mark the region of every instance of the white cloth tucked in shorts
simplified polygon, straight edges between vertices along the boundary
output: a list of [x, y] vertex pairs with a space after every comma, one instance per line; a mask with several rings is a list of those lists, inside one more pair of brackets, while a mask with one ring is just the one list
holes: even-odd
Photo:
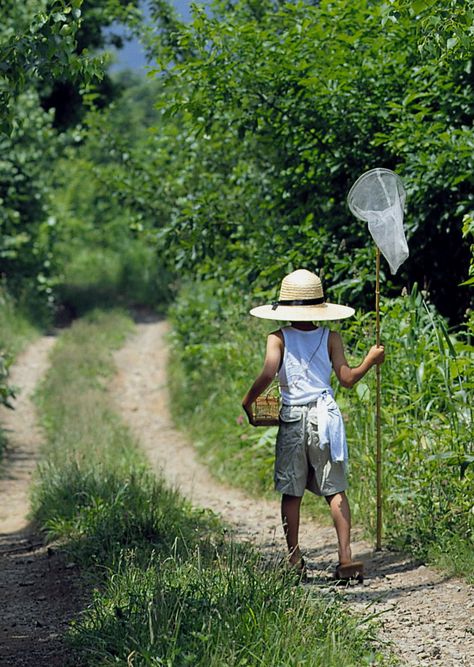
[[[318, 398], [316, 404], [317, 421], [318, 425], [320, 443], [320, 447], [325, 448], [329, 443], [332, 461], [348, 461], [348, 455], [347, 444], [343, 419], [339, 408], [331, 392], [324, 390]], [[310, 411], [315, 408], [310, 408]]]
[[[333, 495], [343, 491], [347, 488], [346, 467], [344, 460], [337, 461], [333, 459], [330, 445], [321, 441], [318, 430], [318, 401], [303, 405], [283, 405], [280, 414], [280, 424], [276, 442], [275, 473], [274, 477], [276, 490], [284, 494], [301, 497], [306, 489], [318, 495], [325, 496]], [[323, 422], [323, 428], [327, 428]]]

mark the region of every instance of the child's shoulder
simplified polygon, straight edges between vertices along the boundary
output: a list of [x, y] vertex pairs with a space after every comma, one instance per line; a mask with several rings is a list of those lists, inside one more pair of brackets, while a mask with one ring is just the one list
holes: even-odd
[[273, 331], [268, 334], [269, 339], [271, 337], [276, 337], [280, 339], [280, 340], [284, 340], [283, 333], [283, 328], [282, 328]]
[[285, 343], [284, 342], [284, 338], [280, 330], [276, 330], [269, 333], [267, 337], [267, 353], [271, 351], [282, 353], [284, 348]]
[[329, 330], [328, 341], [328, 345], [330, 356], [335, 349], [343, 349], [344, 345], [340, 332], [333, 330]]
[[341, 335], [339, 331], [335, 330], [328, 329], [329, 331], [329, 337], [333, 339], [342, 339]]

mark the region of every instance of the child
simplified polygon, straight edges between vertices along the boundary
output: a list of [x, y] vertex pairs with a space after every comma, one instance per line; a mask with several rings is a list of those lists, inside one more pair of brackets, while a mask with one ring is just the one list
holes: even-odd
[[265, 319], [290, 321], [291, 325], [269, 334], [263, 369], [243, 399], [242, 404], [251, 424], [257, 426], [251, 407], [257, 397], [267, 388], [278, 372], [282, 402], [276, 446], [275, 469], [275, 489], [282, 493], [281, 511], [283, 525], [289, 552], [289, 564], [303, 575], [306, 567], [299, 547], [299, 525], [301, 500], [305, 489], [324, 497], [329, 505], [337, 534], [339, 560], [335, 575], [337, 579], [363, 578], [363, 563], [352, 561], [350, 542], [351, 517], [349, 504], [345, 492], [347, 485], [346, 475], [347, 449], [343, 420], [330, 385], [330, 374], [333, 369], [341, 385], [350, 389], [374, 365], [384, 361], [384, 347], [373, 346], [361, 364], [353, 369], [347, 364], [340, 333], [330, 331], [327, 327], [317, 327], [312, 322], [344, 319], [354, 314], [354, 309], [326, 302], [319, 277], [306, 270], [297, 270], [283, 278], [278, 302], [252, 309], [251, 315]]

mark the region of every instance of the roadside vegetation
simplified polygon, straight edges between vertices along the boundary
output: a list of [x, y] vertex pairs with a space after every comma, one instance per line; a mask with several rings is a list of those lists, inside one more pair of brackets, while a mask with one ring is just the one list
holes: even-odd
[[[39, 328], [34, 326], [29, 318], [21, 310], [6, 290], [0, 288], [0, 405], [10, 408], [14, 406], [15, 394], [19, 388], [13, 386], [9, 380], [9, 370], [12, 363], [27, 343], [31, 342], [39, 333]], [[2, 430], [0, 422], [0, 463], [2, 454], [7, 444], [7, 434]]]
[[38, 328], [34, 326], [28, 316], [6, 291], [0, 289], [0, 351], [6, 351], [7, 349], [12, 356], [17, 356], [27, 343], [38, 334]]
[[266, 562], [252, 549], [227, 541], [222, 524], [211, 514], [197, 510], [155, 478], [128, 431], [110, 405], [106, 388], [113, 372], [111, 350], [122, 344], [133, 323], [121, 313], [94, 311], [62, 335], [54, 349], [49, 371], [37, 398], [47, 436], [33, 494], [33, 515], [50, 539], [56, 539], [79, 566], [87, 584], [94, 587], [92, 602], [71, 628], [69, 638], [76, 652], [73, 664], [108, 665], [268, 665], [355, 666], [396, 664], [374, 647], [375, 625], [371, 619], [348, 615], [335, 592], [323, 594], [295, 586], [294, 577], [276, 563]]

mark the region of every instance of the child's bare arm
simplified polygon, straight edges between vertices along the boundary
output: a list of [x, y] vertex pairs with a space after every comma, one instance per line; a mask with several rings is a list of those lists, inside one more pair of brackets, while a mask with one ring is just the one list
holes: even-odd
[[254, 425], [253, 414], [252, 416], [251, 406], [256, 399], [271, 383], [279, 369], [284, 349], [282, 335], [278, 332], [269, 334], [267, 341], [266, 354], [262, 370], [245, 396], [242, 401], [242, 405], [248, 417], [250, 423]]
[[384, 359], [384, 346], [372, 346], [365, 358], [359, 366], [351, 368], [346, 360], [342, 340], [340, 334], [336, 332], [331, 332], [329, 342], [329, 351], [334, 371], [341, 385], [347, 388], [353, 387], [355, 383], [361, 379], [373, 365], [383, 363]]

